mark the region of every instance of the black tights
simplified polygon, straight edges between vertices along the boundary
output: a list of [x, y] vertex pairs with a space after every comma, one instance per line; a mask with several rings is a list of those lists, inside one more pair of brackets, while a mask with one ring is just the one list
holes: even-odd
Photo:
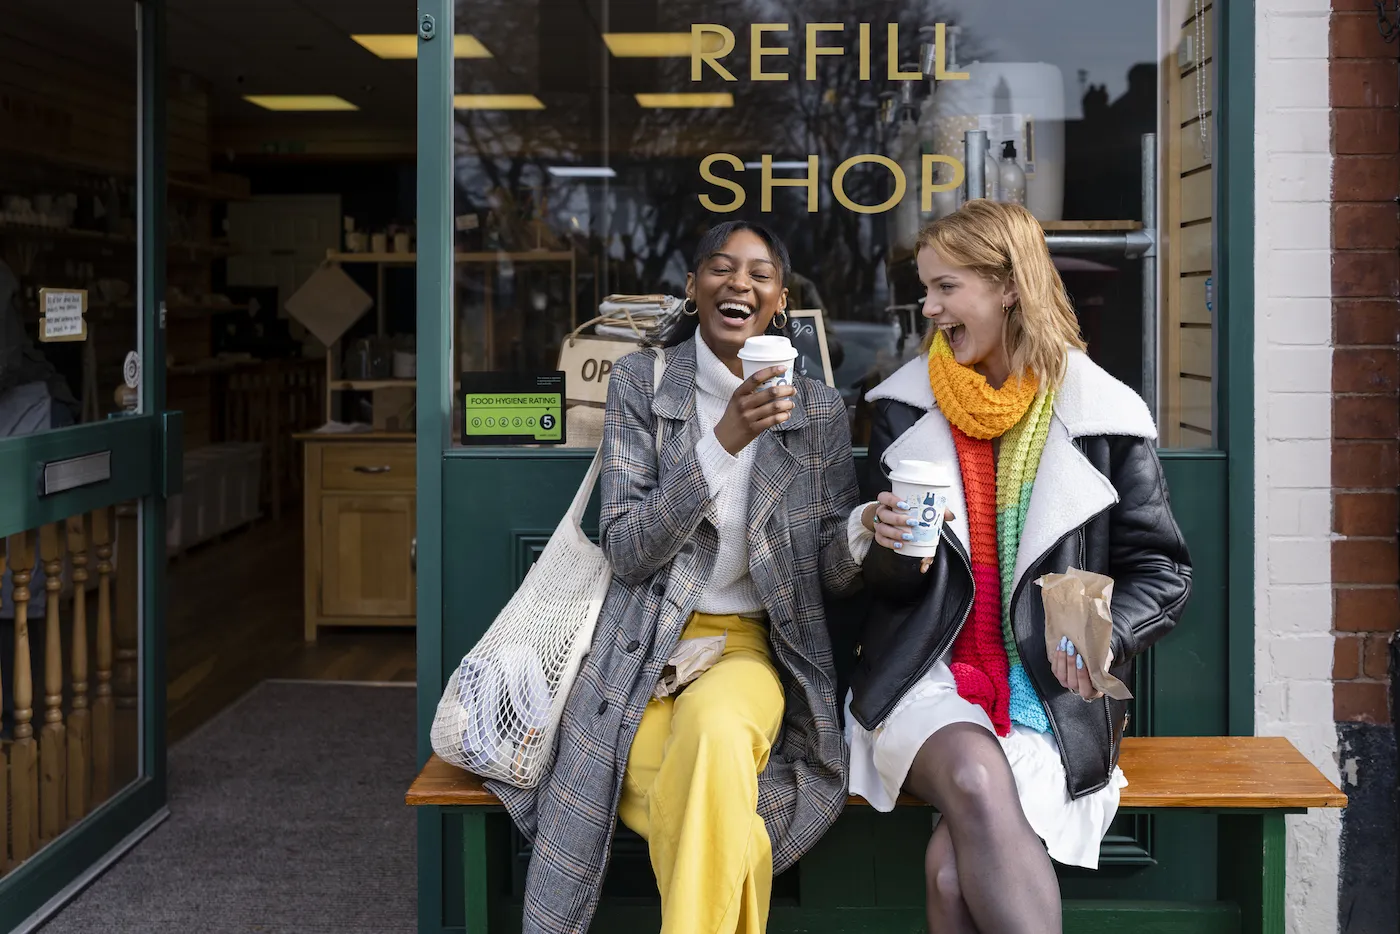
[[965, 722], [946, 726], [927, 739], [914, 759], [905, 784], [906, 790], [938, 808], [942, 816], [926, 853], [927, 919], [929, 934], [1060, 934], [1062, 928], [1059, 886], [1050, 858], [1022, 812], [1010, 767], [998, 740], [983, 727]]

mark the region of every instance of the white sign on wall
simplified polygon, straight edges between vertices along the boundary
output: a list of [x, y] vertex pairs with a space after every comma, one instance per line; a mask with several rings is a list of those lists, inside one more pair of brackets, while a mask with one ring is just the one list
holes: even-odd
[[44, 288], [39, 290], [40, 318], [39, 339], [43, 342], [66, 341], [84, 341], [88, 335], [84, 315], [87, 308], [87, 290], [56, 289]]

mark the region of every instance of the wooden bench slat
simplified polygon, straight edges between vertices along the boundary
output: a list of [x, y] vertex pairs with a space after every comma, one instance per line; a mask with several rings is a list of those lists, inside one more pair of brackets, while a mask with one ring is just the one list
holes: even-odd
[[[1119, 763], [1129, 781], [1120, 798], [1121, 808], [1183, 808], [1292, 809], [1345, 807], [1347, 797], [1284, 737], [1128, 737], [1124, 740]], [[479, 777], [446, 763], [434, 754], [406, 794], [406, 804], [472, 807], [500, 805], [497, 797], [485, 789]], [[899, 805], [922, 806], [924, 802], [902, 794]], [[866, 805], [863, 799], [852, 795], [849, 805]]]

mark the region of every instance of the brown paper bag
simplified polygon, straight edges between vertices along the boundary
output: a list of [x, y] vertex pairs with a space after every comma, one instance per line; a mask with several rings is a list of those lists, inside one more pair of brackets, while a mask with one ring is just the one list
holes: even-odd
[[1106, 695], [1118, 700], [1128, 700], [1133, 696], [1125, 684], [1107, 671], [1112, 635], [1111, 601], [1113, 584], [1112, 578], [1070, 567], [1065, 574], [1047, 574], [1035, 582], [1041, 588], [1045, 614], [1045, 640], [1048, 653], [1056, 652], [1062, 637], [1068, 637], [1078, 655], [1082, 655], [1093, 686]]

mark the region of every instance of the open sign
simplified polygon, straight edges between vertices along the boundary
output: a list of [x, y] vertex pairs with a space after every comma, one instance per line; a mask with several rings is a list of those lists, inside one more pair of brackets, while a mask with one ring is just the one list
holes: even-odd
[[571, 404], [584, 404], [603, 405], [606, 401], [608, 385], [611, 371], [620, 357], [637, 349], [638, 345], [633, 341], [580, 336], [564, 342], [560, 352], [558, 368], [565, 373], [567, 402]]
[[584, 381], [605, 381], [612, 368], [614, 361], [604, 358], [589, 358], [582, 363], [581, 374]]

